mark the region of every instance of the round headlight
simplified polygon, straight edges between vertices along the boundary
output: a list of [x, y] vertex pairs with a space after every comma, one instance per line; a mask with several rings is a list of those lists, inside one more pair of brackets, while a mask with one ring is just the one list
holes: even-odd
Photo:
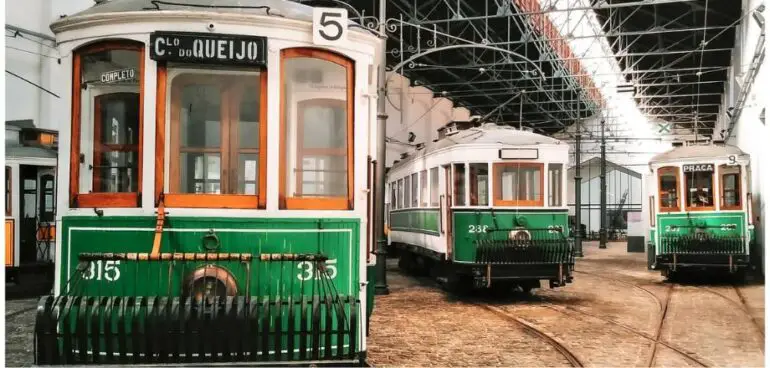
[[526, 241], [530, 240], [530, 233], [526, 230], [513, 230], [509, 232], [509, 238], [510, 240], [519, 241]]

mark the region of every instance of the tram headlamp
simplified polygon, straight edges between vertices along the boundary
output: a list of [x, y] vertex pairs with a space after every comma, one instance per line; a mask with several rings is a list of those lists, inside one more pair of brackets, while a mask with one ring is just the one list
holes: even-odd
[[530, 233], [526, 230], [525, 230], [517, 229], [519, 230], [514, 230], [510, 231], [508, 236], [509, 240], [520, 241], [527, 241], [531, 239], [531, 237]]

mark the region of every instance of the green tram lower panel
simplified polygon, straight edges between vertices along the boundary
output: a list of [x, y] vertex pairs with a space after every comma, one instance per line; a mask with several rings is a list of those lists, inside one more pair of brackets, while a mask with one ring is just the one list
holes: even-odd
[[[454, 241], [453, 258], [454, 262], [505, 264], [553, 264], [574, 262], [572, 244], [569, 240], [568, 219], [568, 211], [540, 210], [517, 211], [513, 210], [470, 210], [468, 211], [454, 211]], [[510, 233], [524, 231], [527, 237], [511, 238]]]
[[751, 239], [751, 234], [747, 234], [747, 226], [745, 213], [737, 212], [705, 212], [684, 214], [679, 213], [663, 214], [657, 214], [657, 231], [652, 233], [656, 242], [656, 254], [661, 255], [667, 254], [714, 255], [746, 255], [748, 243]]
[[[121, 217], [84, 218], [65, 217], [63, 221], [61, 279], [58, 295], [41, 298], [37, 315], [35, 355], [37, 364], [77, 364], [242, 361], [333, 361], [348, 365], [358, 361], [364, 331], [361, 327], [362, 316], [360, 292], [359, 243], [360, 220], [356, 219], [329, 219], [167, 218], [164, 226], [160, 254], [219, 254], [227, 260], [171, 258], [152, 259], [137, 257], [134, 253], [149, 253], [153, 245], [155, 218]], [[98, 254], [84, 261], [82, 254]]]

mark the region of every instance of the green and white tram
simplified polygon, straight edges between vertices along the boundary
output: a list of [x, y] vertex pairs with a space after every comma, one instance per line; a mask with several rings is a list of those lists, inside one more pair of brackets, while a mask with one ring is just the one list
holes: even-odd
[[520, 287], [526, 291], [539, 286], [541, 280], [548, 280], [551, 287], [562, 286], [571, 281], [574, 264], [573, 245], [569, 238], [565, 169], [568, 164], [568, 145], [556, 139], [499, 125], [455, 122], [441, 129], [438, 140], [428, 144], [395, 163], [388, 173], [389, 201], [389, 245], [400, 253], [400, 267], [432, 274], [451, 288]]
[[650, 162], [651, 177], [654, 181], [648, 185], [650, 206], [650, 241], [648, 245], [648, 264], [651, 269], [660, 270], [663, 276], [670, 277], [682, 270], [691, 269], [723, 268], [731, 272], [743, 271], [751, 262], [756, 243], [751, 210], [750, 176], [749, 156], [736, 147], [718, 141], [708, 145], [679, 146], [652, 158]]
[[[289, 1], [269, 0], [174, 1], [110, 0], [51, 24], [71, 88], [64, 101], [71, 105], [71, 124], [61, 129], [58, 197], [55, 293], [40, 300], [35, 331], [36, 364], [183, 363], [238, 361], [260, 363], [357, 365], [365, 361], [367, 320], [373, 308], [371, 204], [375, 132], [377, 51], [383, 42], [371, 33], [347, 25], [340, 9], [313, 8]], [[324, 44], [313, 39], [320, 28], [327, 35], [344, 30], [346, 34]]]

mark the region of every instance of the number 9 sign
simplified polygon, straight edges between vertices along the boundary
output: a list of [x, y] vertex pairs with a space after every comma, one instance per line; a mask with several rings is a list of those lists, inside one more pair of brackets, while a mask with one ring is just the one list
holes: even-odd
[[333, 46], [346, 41], [347, 37], [348, 13], [346, 9], [334, 8], [313, 8], [313, 43], [317, 45], [326, 45]]

